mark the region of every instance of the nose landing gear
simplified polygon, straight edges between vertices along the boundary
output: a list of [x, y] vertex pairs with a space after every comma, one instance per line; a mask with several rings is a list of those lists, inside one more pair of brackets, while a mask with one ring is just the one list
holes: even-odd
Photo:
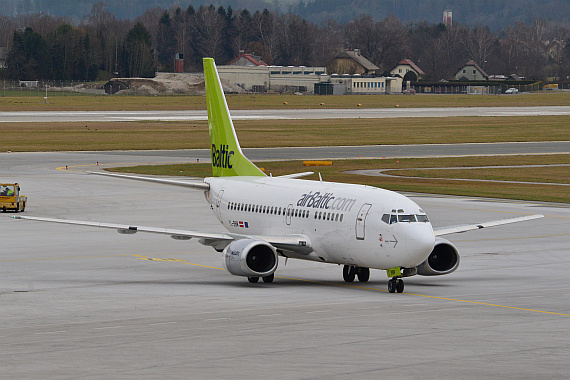
[[[397, 292], [402, 293], [404, 289], [404, 283], [401, 277], [406, 275], [406, 268], [397, 267], [393, 268], [387, 270], [387, 274], [389, 278], [388, 285], [388, 291], [391, 293]], [[404, 273], [401, 272], [404, 271]]]
[[404, 283], [402, 279], [396, 277], [392, 277], [388, 282], [388, 291], [391, 293], [402, 293], [404, 289]]

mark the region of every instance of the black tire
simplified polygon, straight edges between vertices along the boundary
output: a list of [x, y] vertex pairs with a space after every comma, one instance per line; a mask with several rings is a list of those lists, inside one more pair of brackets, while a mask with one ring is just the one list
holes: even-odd
[[258, 283], [259, 279], [259, 277], [248, 277], [248, 281], [251, 283]]
[[404, 282], [401, 280], [399, 280], [396, 285], [396, 289], [398, 293], [403, 293], [404, 289]]
[[271, 275], [263, 277], [263, 282], [268, 283], [272, 283], [274, 279], [274, 274], [271, 274]]
[[357, 271], [355, 266], [348, 265], [344, 265], [343, 270], [343, 277], [345, 282], [353, 282], [355, 278], [356, 274]]
[[368, 281], [370, 277], [370, 272], [369, 268], [359, 267], [357, 271], [357, 274], [359, 282], [368, 282]]
[[388, 281], [388, 290], [390, 293], [394, 293], [396, 290], [396, 288], [395, 279], [393, 278]]
[[6, 213], [4, 212], [6, 212], [6, 208], [4, 205], [2, 208], [2, 212]]
[[21, 212], [24, 212], [25, 210], [26, 204], [24, 201], [23, 206]]

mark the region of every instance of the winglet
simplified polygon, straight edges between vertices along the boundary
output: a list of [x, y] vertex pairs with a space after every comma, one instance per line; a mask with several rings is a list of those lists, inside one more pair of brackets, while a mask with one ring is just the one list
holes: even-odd
[[217, 69], [213, 58], [203, 58], [205, 84], [207, 103], [208, 118], [213, 175], [217, 177], [220, 176], [266, 176], [263, 172], [243, 155], [238, 141], [219, 77]]

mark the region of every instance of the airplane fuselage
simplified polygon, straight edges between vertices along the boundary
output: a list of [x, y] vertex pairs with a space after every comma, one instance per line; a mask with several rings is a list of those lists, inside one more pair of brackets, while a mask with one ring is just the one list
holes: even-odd
[[309, 253], [283, 252], [284, 256], [302, 259], [380, 269], [399, 267], [414, 267], [426, 260], [434, 246], [434, 233], [426, 215], [417, 204], [401, 194], [369, 186], [273, 177], [238, 177], [208, 178], [204, 181], [210, 184], [209, 199], [214, 214], [229, 232], [244, 235], [269, 236], [300, 235], [306, 236], [313, 250]]

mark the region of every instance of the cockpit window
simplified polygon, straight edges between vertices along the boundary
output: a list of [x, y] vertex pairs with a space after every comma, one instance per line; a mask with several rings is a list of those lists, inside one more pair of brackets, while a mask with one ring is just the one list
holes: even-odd
[[408, 223], [421, 222], [425, 223], [429, 222], [427, 215], [423, 214], [404, 214], [394, 213], [392, 214], [383, 214], [381, 220], [385, 223], [390, 224], [399, 223], [397, 222], [404, 223]]
[[398, 217], [398, 222], [416, 222], [416, 220], [415, 215], [407, 214], [399, 214]]
[[423, 215], [419, 214], [421, 215], [416, 215], [418, 223], [419, 222], [425, 222], [423, 223], [429, 222], [429, 220], [427, 216], [428, 215]]

